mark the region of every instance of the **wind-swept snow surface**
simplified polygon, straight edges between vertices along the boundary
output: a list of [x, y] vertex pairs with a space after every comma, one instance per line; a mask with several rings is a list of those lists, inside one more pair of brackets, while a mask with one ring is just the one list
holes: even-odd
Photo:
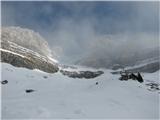
[[[75, 79], [64, 76], [59, 72], [52, 74], [42, 72], [35, 70], [30, 70], [23, 68], [17, 68], [5, 63], [2, 63], [2, 80], [8, 80], [8, 84], [2, 85], [2, 118], [5, 119], [9, 118], [18, 119], [18, 118], [23, 119], [29, 118], [32, 119], [60, 118], [67, 119], [73, 118], [73, 119], [77, 118], [84, 119], [82, 118], [90, 119], [94, 119], [107, 118], [109, 119], [114, 118], [125, 119], [123, 118], [132, 119], [148, 119], [158, 119], [159, 110], [159, 91], [149, 91], [145, 83], [153, 82], [157, 83], [159, 79], [158, 77], [159, 71], [151, 74], [147, 73], [143, 74], [145, 82], [141, 84], [136, 81], [128, 80], [130, 81], [118, 81], [119, 75], [112, 75], [109, 70], [102, 70], [105, 72], [100, 76], [90, 80], [84, 79]], [[32, 92], [26, 94], [25, 90], [30, 89], [35, 90]], [[98, 82], [98, 84], [95, 83]]]

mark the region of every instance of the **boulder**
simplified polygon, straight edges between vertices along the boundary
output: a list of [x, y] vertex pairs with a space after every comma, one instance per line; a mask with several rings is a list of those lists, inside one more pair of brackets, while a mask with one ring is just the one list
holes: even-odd
[[24, 91], [27, 93], [30, 93], [36, 91], [32, 89], [28, 89]]
[[9, 82], [7, 80], [3, 80], [2, 82], [1, 80], [1, 84], [7, 84]]

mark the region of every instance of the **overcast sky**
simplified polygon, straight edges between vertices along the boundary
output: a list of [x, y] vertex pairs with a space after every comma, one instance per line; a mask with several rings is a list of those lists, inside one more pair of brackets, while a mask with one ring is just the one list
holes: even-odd
[[158, 20], [159, 12], [159, 2], [32, 2], [34, 1], [26, 2], [22, 1], [20, 2], [2, 2], [2, 26], [19, 26], [31, 29], [35, 31], [40, 33], [48, 42], [52, 50], [56, 53], [56, 57], [63, 62], [67, 62], [77, 60], [94, 52], [99, 54], [102, 51], [121, 51], [122, 43], [130, 46], [131, 50], [137, 48], [137, 42], [143, 44], [145, 48], [153, 47], [157, 47], [158, 40], [159, 26], [159, 18]]

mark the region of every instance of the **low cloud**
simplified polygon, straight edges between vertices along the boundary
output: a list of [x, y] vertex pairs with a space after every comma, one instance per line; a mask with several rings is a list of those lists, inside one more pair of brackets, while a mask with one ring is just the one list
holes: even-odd
[[[154, 49], [158, 49], [159, 45], [159, 38], [158, 40], [159, 30], [158, 28], [159, 24], [158, 17], [159, 7], [158, 2], [42, 2], [38, 4], [35, 2], [30, 2], [28, 5], [23, 2], [17, 7], [13, 3], [2, 3], [2, 25], [13, 25], [30, 28], [40, 33], [44, 37], [45, 37], [53, 51], [54, 56], [56, 56], [61, 62], [68, 63], [73, 63], [79, 60], [85, 61], [94, 60], [98, 60], [102, 59], [108, 61], [116, 61], [121, 58], [122, 61], [127, 59], [131, 59], [134, 54], [139, 53], [143, 53], [144, 51], [148, 52]], [[28, 19], [21, 19], [24, 15]], [[24, 9], [22, 14], [21, 9]], [[24, 13], [26, 10], [26, 14]]]

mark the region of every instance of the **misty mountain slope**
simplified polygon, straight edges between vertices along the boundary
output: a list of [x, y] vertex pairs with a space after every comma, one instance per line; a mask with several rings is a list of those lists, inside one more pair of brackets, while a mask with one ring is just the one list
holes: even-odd
[[44, 56], [51, 56], [51, 50], [49, 48], [48, 44], [44, 38], [37, 33], [30, 29], [18, 27], [2, 27], [1, 30], [1, 40], [5, 42], [6, 41], [12, 42], [18, 45], [31, 50], [40, 54]]
[[126, 71], [134, 73], [140, 72], [147, 73], [153, 73], [159, 70], [160, 68], [160, 62], [159, 57], [154, 57], [156, 58], [150, 58], [142, 61], [138, 61], [135, 63], [136, 64], [129, 67], [123, 67], [121, 68], [121, 67], [119, 64], [116, 70], [111, 73], [115, 74], [117, 74], [121, 73], [119, 72], [123, 70], [121, 69], [124, 68], [125, 70]]
[[[61, 74], [60, 72], [53, 74], [46, 73], [38, 70], [31, 70], [23, 68], [18, 68], [2, 62], [2, 80], [7, 80], [9, 83], [2, 85], [2, 119], [10, 119], [8, 118], [17, 119], [24, 119], [28, 118], [33, 119], [61, 118], [68, 119], [72, 118], [74, 119], [78, 118], [95, 119], [105, 118], [112, 119], [110, 118], [127, 119], [158, 119], [159, 93], [157, 90], [153, 90], [145, 84], [152, 83], [158, 83], [159, 81], [158, 75], [160, 71], [150, 74], [147, 73], [143, 74], [144, 78], [144, 83], [140, 83], [136, 81], [118, 81], [119, 75], [112, 75], [110, 70], [102, 70], [105, 72], [100, 76], [90, 80], [74, 78], [70, 78]], [[34, 91], [30, 93], [24, 91], [28, 89], [33, 89]], [[89, 70], [86, 68], [81, 68], [84, 70]], [[98, 83], [96, 86], [96, 81]]]
[[125, 69], [132, 72], [140, 72], [138, 71], [143, 72], [152, 73], [158, 71], [160, 68], [159, 64], [160, 66], [160, 61], [159, 57], [156, 57], [148, 59], [138, 62], [137, 61], [135, 65], [130, 67], [126, 67]]
[[[56, 60], [52, 58], [52, 57], [48, 51], [49, 51], [49, 48], [46, 43], [47, 43], [46, 41], [41, 39], [39, 35], [38, 35], [32, 31], [31, 30], [14, 27], [10, 27], [8, 28], [3, 28], [2, 27], [1, 49], [0, 47], [1, 55], [1, 62], [4, 62], [12, 64], [13, 66], [20, 67], [24, 67], [30, 69], [39, 69], [46, 72], [50, 72], [53, 73], [58, 71], [58, 65]], [[35, 42], [36, 40], [36, 44]]]
[[140, 72], [146, 72], [150, 73], [158, 71], [160, 68], [159, 64], [160, 64], [159, 48], [152, 48], [154, 49], [150, 49], [150, 51], [146, 50], [140, 51], [140, 53], [135, 53], [128, 56], [124, 53], [117, 56], [116, 54], [113, 54], [110, 56], [105, 55], [101, 56], [90, 55], [86, 58], [82, 58], [82, 59], [76, 62], [75, 63], [75, 64], [87, 66], [95, 68], [107, 68], [115, 70], [120, 69], [124, 69], [122, 68], [129, 69], [131, 71], [135, 72], [139, 71]]

